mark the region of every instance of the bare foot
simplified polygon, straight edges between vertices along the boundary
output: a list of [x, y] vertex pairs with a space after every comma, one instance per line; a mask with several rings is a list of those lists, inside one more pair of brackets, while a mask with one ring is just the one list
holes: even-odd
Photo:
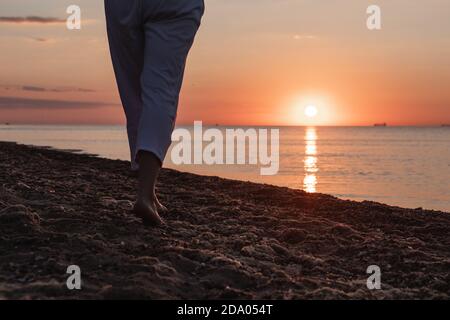
[[156, 195], [154, 195], [155, 202], [155, 206], [156, 206], [158, 212], [163, 213], [167, 213], [168, 211], [167, 207], [165, 206], [161, 203]]
[[164, 223], [164, 222], [159, 215], [157, 209], [156, 204], [150, 201], [140, 200], [138, 200], [135, 204], [133, 210], [133, 211], [135, 215], [143, 220], [144, 225], [156, 226], [160, 226], [166, 223]]

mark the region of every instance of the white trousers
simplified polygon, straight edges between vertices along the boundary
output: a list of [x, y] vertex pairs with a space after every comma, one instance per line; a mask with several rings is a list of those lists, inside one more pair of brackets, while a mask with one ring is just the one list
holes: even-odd
[[127, 122], [127, 130], [131, 157], [132, 169], [137, 169], [136, 156], [140, 150], [152, 152], [163, 162], [171, 141], [171, 135], [174, 128], [187, 55], [191, 47], [205, 9], [203, 0], [105, 0], [105, 9], [110, 50], [118, 87]]

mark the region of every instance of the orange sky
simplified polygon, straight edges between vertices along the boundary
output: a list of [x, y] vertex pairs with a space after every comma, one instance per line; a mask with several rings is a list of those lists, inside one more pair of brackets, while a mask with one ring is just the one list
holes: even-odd
[[[376, 1], [382, 8], [382, 31], [369, 31], [366, 27], [366, 9], [373, 1], [355, 0], [338, 1], [262, 0], [206, 0], [207, 8], [202, 26], [190, 55], [180, 106], [178, 121], [184, 124], [199, 120], [209, 123], [248, 125], [371, 125], [376, 122], [387, 122], [393, 125], [432, 125], [450, 122], [450, 2], [446, 0], [414, 1]], [[56, 1], [2, 0], [0, 7], [0, 123], [88, 123], [98, 124], [123, 123], [124, 119], [115, 85], [106, 39], [103, 12], [103, 1], [80, 0], [83, 23], [81, 31], [68, 31], [63, 23], [15, 23], [1, 17], [20, 17], [35, 16], [65, 19], [65, 10], [72, 1]], [[306, 120], [302, 109], [309, 104], [317, 105], [320, 114], [313, 120]]]

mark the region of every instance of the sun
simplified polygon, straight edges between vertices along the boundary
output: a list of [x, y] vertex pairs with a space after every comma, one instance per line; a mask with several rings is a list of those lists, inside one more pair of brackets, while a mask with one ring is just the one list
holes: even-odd
[[310, 105], [306, 106], [304, 111], [305, 115], [309, 118], [313, 118], [317, 116], [318, 112], [318, 108], [314, 105]]

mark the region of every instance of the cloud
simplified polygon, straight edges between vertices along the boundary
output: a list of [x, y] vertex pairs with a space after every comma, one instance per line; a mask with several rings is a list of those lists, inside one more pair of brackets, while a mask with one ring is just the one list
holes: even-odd
[[41, 87], [29, 86], [24, 86], [23, 85], [22, 90], [27, 91], [43, 92], [47, 90], [46, 89]]
[[0, 16], [0, 23], [19, 24], [55, 24], [66, 23], [66, 21], [67, 20], [58, 18], [52, 17], [41, 17], [37, 16], [17, 17], [10, 17]]
[[27, 85], [0, 85], [0, 89], [11, 90], [22, 91], [43, 92], [50, 92], [61, 93], [72, 92], [91, 93], [96, 92], [95, 90], [77, 87], [68, 87], [70, 86], [62, 87], [49, 87], [51, 88], [37, 86]]
[[84, 108], [95, 108], [109, 106], [114, 106], [118, 104], [92, 101], [80, 101], [58, 100], [36, 99], [31, 98], [11, 97], [0, 97], [0, 109], [68, 109], [77, 108], [75, 109]]
[[59, 87], [57, 88], [53, 88], [47, 89], [47, 91], [54, 92], [76, 92], [91, 93], [96, 92], [95, 90], [82, 88], [76, 87]]
[[45, 38], [38, 37], [34, 38], [29, 38], [31, 39], [38, 42], [52, 42], [52, 39], [48, 38]]

